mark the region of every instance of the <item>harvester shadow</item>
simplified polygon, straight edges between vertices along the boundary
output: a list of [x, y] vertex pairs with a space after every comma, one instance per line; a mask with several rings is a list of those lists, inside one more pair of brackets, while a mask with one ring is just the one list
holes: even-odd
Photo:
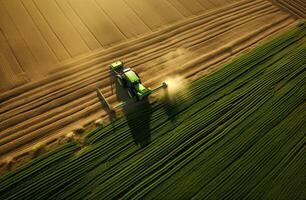
[[128, 95], [127, 89], [120, 86], [118, 82], [116, 80], [115, 82], [116, 92], [116, 96], [118, 100], [124, 102], [129, 101], [129, 103], [128, 103], [122, 107], [122, 110], [125, 116], [132, 135], [134, 142], [141, 147], [144, 147], [148, 145], [151, 141], [151, 132], [150, 127], [152, 111], [151, 105], [148, 99], [149, 98], [146, 98], [140, 101], [134, 102], [130, 101], [130, 99]]
[[123, 108], [124, 113], [135, 143], [141, 147], [144, 147], [148, 145], [151, 141], [151, 131], [150, 127], [151, 121], [151, 116], [152, 110], [151, 105], [148, 99], [144, 99], [144, 100], [130, 104], [131, 105], [125, 105]]

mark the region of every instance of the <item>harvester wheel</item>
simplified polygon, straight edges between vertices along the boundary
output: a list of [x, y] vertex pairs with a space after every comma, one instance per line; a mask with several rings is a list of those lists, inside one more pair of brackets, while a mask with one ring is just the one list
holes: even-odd
[[134, 96], [134, 92], [130, 90], [128, 90], [128, 94], [130, 98], [133, 98]]
[[118, 82], [120, 86], [125, 87], [125, 82], [122, 78], [118, 76], [117, 79]]

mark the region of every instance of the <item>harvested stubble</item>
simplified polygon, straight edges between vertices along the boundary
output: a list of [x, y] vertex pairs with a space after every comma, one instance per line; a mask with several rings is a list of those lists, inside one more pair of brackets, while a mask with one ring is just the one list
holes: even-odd
[[[75, 143], [71, 142], [34, 160], [21, 168], [0, 178], [0, 198], [9, 199], [150, 199], [268, 199], [303, 199], [303, 177], [297, 173], [303, 173], [305, 146], [304, 132], [306, 123], [305, 84], [306, 49], [305, 42], [305, 23], [256, 48], [231, 62], [215, 73], [193, 82], [189, 94], [184, 93], [172, 105], [156, 102], [149, 106], [144, 106], [142, 112], [129, 114], [107, 126], [99, 128], [87, 135], [86, 141], [87, 147], [77, 154], [74, 153], [80, 147]], [[135, 139], [139, 145], [135, 145]]]

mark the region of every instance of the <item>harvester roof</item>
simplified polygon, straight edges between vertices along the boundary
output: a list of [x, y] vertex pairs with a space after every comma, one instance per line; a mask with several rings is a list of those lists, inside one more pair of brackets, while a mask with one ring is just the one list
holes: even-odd
[[133, 83], [138, 82], [139, 82], [139, 78], [135, 72], [131, 70], [124, 73], [124, 74], [129, 81]]

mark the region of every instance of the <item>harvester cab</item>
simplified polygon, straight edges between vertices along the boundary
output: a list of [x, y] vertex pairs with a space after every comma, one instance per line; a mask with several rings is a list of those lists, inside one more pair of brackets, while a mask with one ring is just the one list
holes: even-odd
[[131, 102], [139, 101], [146, 98], [147, 97], [151, 94], [161, 89], [165, 89], [167, 88], [167, 84], [163, 81], [162, 85], [154, 89], [153, 90], [144, 86], [141, 82], [141, 80], [139, 76], [133, 69], [129, 68], [125, 68], [125, 67], [121, 61], [118, 61], [111, 64], [110, 68], [116, 78], [116, 80], [121, 87], [126, 89], [129, 96], [129, 100], [122, 103], [114, 107], [111, 107], [111, 106], [103, 95], [99, 88], [97, 89], [98, 95], [102, 103], [103, 102], [106, 106], [107, 104], [108, 109], [113, 112], [115, 108], [116, 109], [119, 108]]

